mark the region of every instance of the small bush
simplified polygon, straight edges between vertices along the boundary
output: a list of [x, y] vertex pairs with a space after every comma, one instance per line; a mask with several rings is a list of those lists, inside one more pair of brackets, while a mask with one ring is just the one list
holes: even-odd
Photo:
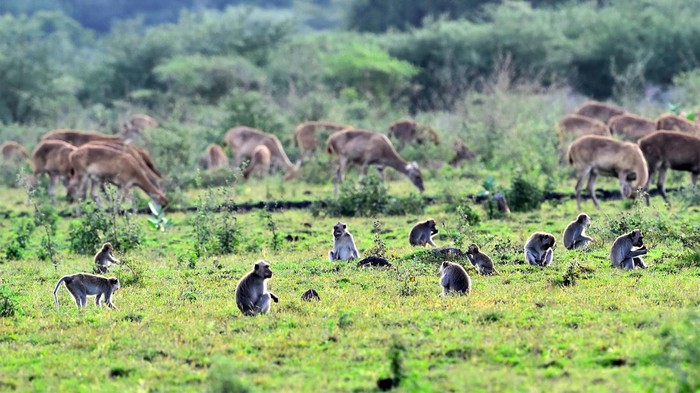
[[87, 201], [80, 204], [80, 209], [82, 214], [79, 220], [71, 223], [69, 228], [70, 250], [74, 253], [84, 255], [89, 255], [95, 253], [96, 248], [100, 245], [111, 227], [110, 218], [91, 201]]
[[12, 231], [14, 236], [10, 242], [10, 243], [5, 246], [5, 257], [10, 260], [17, 260], [22, 259], [24, 252], [27, 248], [29, 240], [31, 239], [31, 235], [36, 226], [33, 220], [25, 218], [21, 218], [17, 222]]
[[[204, 199], [200, 198], [194, 218], [190, 221], [194, 228], [195, 236], [195, 242], [193, 246], [193, 251], [197, 258], [208, 255], [216, 255], [229, 254], [234, 252], [241, 242], [241, 234], [240, 229], [237, 223], [237, 218], [232, 208], [234, 204], [233, 200], [230, 194], [230, 187], [218, 189], [222, 199], [219, 203], [213, 190], [208, 189]], [[221, 210], [218, 214], [214, 211]]]
[[0, 286], [0, 317], [6, 318], [14, 316], [22, 313], [22, 308], [21, 308], [19, 300], [17, 299], [18, 295], [9, 288], [5, 286]]
[[518, 175], [511, 181], [511, 187], [508, 192], [507, 195], [511, 210], [518, 212], [525, 212], [539, 209], [540, 205], [544, 202], [544, 193], [540, 186], [534, 182], [526, 179], [522, 175]]
[[405, 198], [398, 198], [389, 195], [384, 182], [376, 175], [372, 173], [360, 179], [356, 186], [347, 182], [342, 185], [339, 198], [325, 201], [325, 206], [316, 207], [316, 214], [322, 210], [327, 214], [333, 216], [359, 216], [368, 217], [382, 214], [389, 215], [398, 215], [419, 214], [423, 212], [423, 200], [415, 194]]

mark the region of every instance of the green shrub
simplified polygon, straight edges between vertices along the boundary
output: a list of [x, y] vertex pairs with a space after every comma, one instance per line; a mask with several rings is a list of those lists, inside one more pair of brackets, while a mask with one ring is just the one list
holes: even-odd
[[232, 127], [241, 126], [247, 126], [280, 136], [288, 134], [289, 130], [285, 129], [283, 121], [280, 116], [280, 110], [271, 98], [258, 92], [239, 89], [234, 89], [228, 96], [223, 99], [223, 109], [226, 114], [225, 118], [221, 125], [220, 129], [227, 130]]
[[539, 209], [540, 205], [544, 202], [544, 193], [540, 186], [534, 182], [524, 178], [520, 173], [512, 179], [511, 186], [507, 193], [508, 202], [512, 211], [519, 212], [525, 212]]
[[0, 286], [0, 317], [6, 318], [14, 316], [22, 313], [22, 309], [19, 302], [17, 294], [9, 288], [5, 286]]
[[32, 233], [36, 227], [36, 225], [33, 220], [26, 218], [19, 218], [16, 222], [12, 230], [13, 237], [9, 243], [5, 247], [5, 257], [10, 260], [18, 260], [22, 258], [30, 240]]
[[193, 246], [194, 256], [199, 257], [213, 255], [229, 254], [234, 252], [241, 242], [241, 234], [236, 215], [233, 209], [234, 203], [230, 193], [230, 186], [218, 189], [220, 200], [216, 195], [214, 190], [208, 188], [204, 198], [200, 197], [195, 215], [190, 221], [194, 229], [195, 237]]
[[369, 217], [382, 214], [389, 215], [396, 215], [419, 214], [423, 212], [423, 202], [420, 196], [413, 194], [404, 198], [399, 198], [389, 195], [384, 183], [375, 173], [370, 173], [362, 178], [356, 185], [346, 181], [342, 186], [338, 198], [325, 201], [323, 205], [317, 205], [311, 210], [317, 214], [323, 211], [328, 215], [335, 216], [358, 216]]

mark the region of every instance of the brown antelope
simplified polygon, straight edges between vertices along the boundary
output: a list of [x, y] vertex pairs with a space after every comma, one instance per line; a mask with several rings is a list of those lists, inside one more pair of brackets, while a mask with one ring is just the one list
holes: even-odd
[[69, 190], [69, 196], [73, 195], [68, 187], [69, 174], [71, 169], [69, 157], [72, 152], [78, 148], [68, 143], [57, 140], [41, 140], [32, 153], [32, 159], [33, 177], [30, 181], [30, 186], [34, 187], [39, 176], [45, 174], [49, 175], [48, 194], [55, 205], [55, 189], [57, 180], [62, 179], [64, 185]]
[[156, 202], [163, 206], [168, 205], [168, 199], [147, 177], [141, 164], [129, 154], [106, 146], [87, 144], [78, 148], [69, 155], [71, 167], [71, 178], [68, 187], [83, 198], [88, 180], [92, 182], [91, 189], [91, 196], [97, 205], [102, 208], [96, 189], [95, 184], [106, 181], [119, 187], [122, 203], [133, 186], [140, 188]]
[[285, 178], [287, 180], [295, 177], [298, 170], [298, 166], [293, 165], [287, 156], [278, 138], [272, 135], [250, 127], [241, 126], [230, 129], [224, 137], [225, 144], [229, 146], [233, 152], [234, 156], [233, 166], [238, 167], [241, 163], [243, 159], [251, 160], [255, 148], [260, 145], [265, 145], [269, 150], [271, 154], [271, 163], [284, 169], [286, 173]]
[[648, 181], [645, 188], [648, 189], [654, 175], [658, 169], [659, 175], [657, 185], [659, 191], [666, 202], [670, 203], [665, 189], [666, 173], [669, 169], [685, 171], [691, 172], [691, 180], [693, 185], [697, 184], [698, 177], [700, 174], [700, 137], [672, 131], [657, 131], [639, 140], [639, 145], [647, 161], [649, 172]]
[[[594, 185], [598, 175], [618, 177], [621, 193], [623, 198], [629, 197], [636, 198], [639, 189], [643, 189], [647, 183], [648, 173], [647, 163], [638, 145], [633, 143], [620, 141], [611, 138], [589, 135], [578, 139], [569, 146], [567, 154], [569, 164], [575, 166], [577, 173], [576, 195], [578, 209], [581, 209], [581, 194], [584, 178], [588, 175], [588, 189], [596, 208], [600, 208], [595, 193]], [[629, 182], [636, 180], [634, 187], [629, 186]]]
[[338, 165], [334, 179], [334, 192], [336, 196], [338, 183], [344, 181], [344, 173], [347, 165], [353, 163], [361, 166], [361, 174], [366, 176], [369, 165], [374, 165], [382, 178], [384, 178], [384, 168], [388, 166], [406, 175], [417, 188], [423, 193], [424, 189], [422, 174], [416, 162], [409, 163], [402, 159], [393, 147], [388, 138], [384, 135], [364, 130], [351, 129], [338, 132], [330, 136], [327, 141], [327, 152], [337, 156]]
[[352, 128], [351, 126], [321, 121], [310, 121], [298, 125], [294, 132], [296, 142], [300, 150], [300, 157], [296, 164], [306, 159], [314, 153], [319, 144], [317, 137], [317, 132], [323, 130], [332, 133], [348, 128]]
[[597, 119], [606, 124], [614, 116], [624, 114], [625, 110], [616, 106], [598, 101], [588, 101], [581, 105], [575, 112], [575, 114]]

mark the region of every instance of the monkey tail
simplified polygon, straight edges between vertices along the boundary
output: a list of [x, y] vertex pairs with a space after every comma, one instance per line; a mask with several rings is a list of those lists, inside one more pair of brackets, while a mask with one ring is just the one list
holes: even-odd
[[57, 283], [53, 292], [56, 307], [59, 307], [59, 303], [57, 295], [57, 292], [60, 286], [63, 282], [67, 280], [68, 276], [62, 276]]

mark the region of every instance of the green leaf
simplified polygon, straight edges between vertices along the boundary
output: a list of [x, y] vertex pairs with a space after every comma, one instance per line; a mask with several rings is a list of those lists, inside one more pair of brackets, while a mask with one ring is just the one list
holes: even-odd
[[162, 210], [161, 206], [151, 201], [149, 201], [149, 207], [153, 215], [159, 216], [161, 214]]

